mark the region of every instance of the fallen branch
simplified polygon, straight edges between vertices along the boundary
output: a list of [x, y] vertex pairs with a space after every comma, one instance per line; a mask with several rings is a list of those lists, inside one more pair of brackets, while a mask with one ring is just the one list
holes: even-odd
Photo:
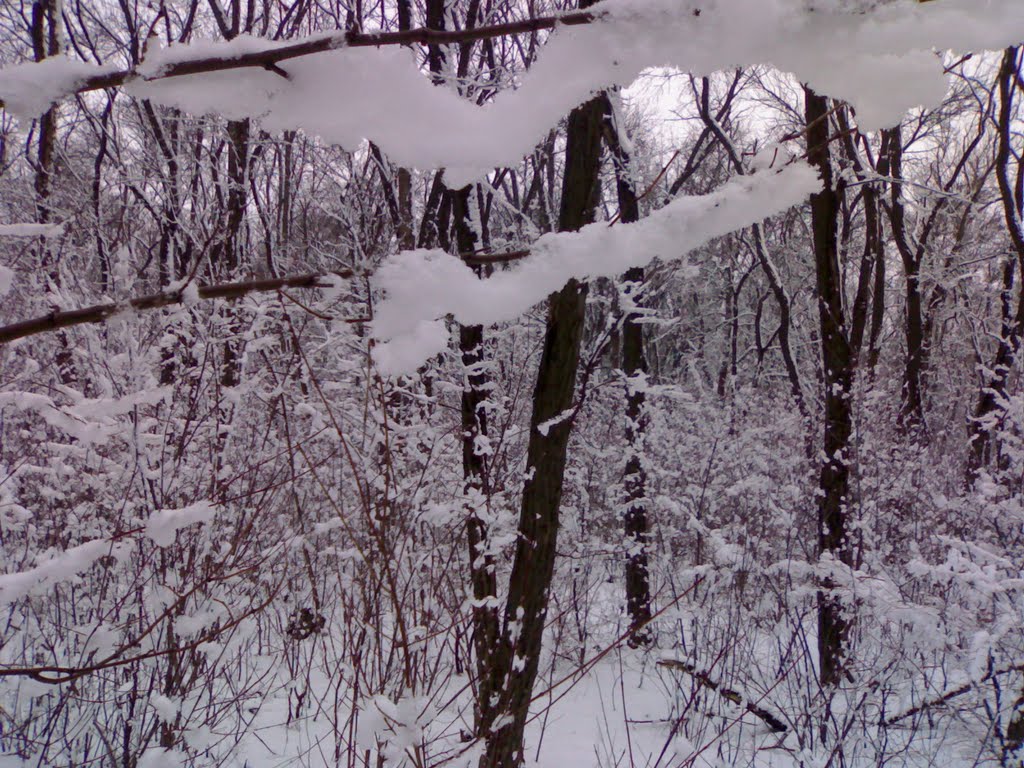
[[1014, 672], [1024, 672], [1024, 664], [1014, 664], [997, 670], [991, 668], [980, 678], [950, 690], [933, 699], [921, 703], [897, 715], [887, 718], [884, 722], [884, 726], [890, 726], [928, 710], [942, 705], [976, 688], [980, 684], [998, 676]]
[[[41, 333], [58, 330], [79, 325], [102, 323], [120, 314], [137, 310], [149, 310], [181, 304], [186, 301], [187, 287], [177, 290], [147, 295], [124, 302], [111, 302], [69, 311], [57, 311], [31, 319], [0, 327], [0, 344]], [[199, 299], [235, 299], [253, 293], [270, 292], [288, 288], [306, 288], [331, 287], [329, 281], [332, 276], [344, 279], [352, 278], [355, 274], [348, 269], [332, 273], [310, 274], [199, 286], [196, 292]]]
[[699, 670], [691, 663], [679, 660], [669, 659], [663, 659], [656, 662], [661, 666], [682, 671], [688, 674], [705, 687], [716, 692], [724, 698], [733, 703], [742, 706], [746, 711], [762, 720], [774, 733], [783, 733], [789, 729], [780, 717], [755, 703], [748, 700], [739, 692], [725, 687], [711, 678], [708, 674]]
[[[532, 33], [553, 29], [558, 26], [577, 26], [592, 23], [604, 15], [588, 12], [573, 12], [460, 30], [438, 30], [423, 27], [406, 31], [366, 33], [354, 30], [343, 31], [267, 50], [222, 56], [209, 56], [166, 64], [154, 75], [143, 75], [134, 68], [99, 74], [83, 79], [73, 92], [80, 93], [122, 86], [127, 82], [137, 79], [150, 81], [182, 76], [246, 68], [261, 68], [288, 76], [278, 65], [288, 60], [348, 47], [374, 47], [417, 44], [426, 45], [440, 45], [469, 42], [516, 34]], [[0, 109], [5, 106], [0, 98]]]

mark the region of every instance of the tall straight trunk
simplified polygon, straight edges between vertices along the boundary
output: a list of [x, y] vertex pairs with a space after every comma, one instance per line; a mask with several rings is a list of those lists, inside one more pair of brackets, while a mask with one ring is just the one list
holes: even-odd
[[91, 200], [95, 231], [94, 232], [97, 259], [100, 271], [100, 292], [106, 294], [112, 289], [112, 270], [104, 232], [102, 209], [102, 196], [103, 162], [108, 153], [109, 127], [114, 102], [113, 97], [108, 96], [106, 105], [99, 120], [93, 123], [97, 129], [98, 145], [93, 163], [93, 173], [91, 189]]
[[[176, 116], [172, 110], [167, 131], [163, 120], [150, 101], [144, 99], [141, 103], [142, 112], [150, 128], [156, 146], [165, 165], [158, 225], [157, 270], [158, 283], [162, 289], [185, 276], [187, 267], [186, 261], [190, 248], [181, 248], [181, 211], [180, 168], [178, 160], [179, 138]], [[182, 349], [181, 340], [173, 324], [164, 335], [160, 351], [161, 356], [160, 381], [162, 385], [172, 384], [175, 380]], [[212, 254], [213, 261], [218, 257]]]
[[[396, 233], [399, 250], [411, 250], [415, 248], [415, 234], [413, 226], [412, 172], [407, 168], [398, 168], [396, 174], [396, 187], [398, 219]], [[412, 28], [412, 8], [410, 0], [398, 0], [398, 25], [400, 31], [406, 31]], [[436, 76], [440, 70], [440, 54], [437, 46], [429, 46], [431, 70]], [[436, 19], [436, 0], [431, 0], [429, 14]]]
[[912, 246], [906, 230], [906, 216], [902, 192], [903, 156], [902, 133], [900, 125], [883, 132], [883, 142], [887, 151], [887, 160], [890, 174], [892, 178], [889, 209], [893, 238], [901, 257], [904, 269], [906, 328], [906, 356], [904, 368], [903, 397], [901, 412], [901, 423], [910, 429], [924, 425], [923, 375], [926, 351], [925, 326], [922, 295], [920, 283], [923, 250]]
[[[495, 652], [501, 643], [501, 625], [497, 599], [497, 573], [486, 520], [481, 514], [490, 496], [486, 457], [482, 443], [488, 429], [486, 406], [490, 384], [485, 368], [483, 327], [479, 325], [459, 325], [459, 345], [464, 377], [461, 399], [462, 453], [468, 559], [472, 600], [473, 653], [477, 684], [475, 692], [474, 733], [479, 738], [486, 738], [494, 721], [492, 702], [495, 678], [491, 673]], [[419, 247], [432, 247], [436, 239], [445, 247], [453, 247], [457, 254], [473, 254], [481, 244], [470, 215], [473, 186], [450, 190], [444, 182], [442, 169], [434, 175], [420, 226]], [[443, 30], [446, 24], [444, 0], [426, 0], [426, 26], [432, 29]], [[428, 67], [436, 84], [443, 84], [442, 74], [446, 61], [445, 50], [431, 43], [428, 47]], [[471, 45], [462, 45], [459, 50], [458, 72], [464, 77], [468, 69]], [[467, 29], [475, 25], [477, 16], [474, 12], [467, 17]], [[486, 270], [477, 265], [474, 269], [478, 277], [484, 277]], [[450, 222], [453, 238], [447, 233]], [[483, 246], [489, 244], [485, 235]]]
[[[623, 483], [624, 497], [624, 528], [626, 549], [625, 578], [626, 605], [630, 623], [630, 645], [634, 647], [649, 645], [654, 639], [648, 624], [652, 616], [649, 569], [649, 524], [646, 469], [644, 465], [644, 447], [647, 419], [644, 387], [648, 370], [643, 332], [640, 296], [645, 276], [643, 268], [635, 267], [623, 274], [624, 290], [630, 304], [622, 320], [621, 342], [622, 370], [626, 383], [626, 458]], [[640, 217], [639, 203], [631, 173], [631, 156], [619, 134], [620, 130], [611, 98], [605, 93], [605, 140], [614, 161], [619, 219], [626, 224], [638, 221]]]
[[[968, 456], [967, 483], [972, 486], [981, 470], [991, 458], [993, 438], [990, 431], [992, 419], [1004, 406], [1009, 376], [1018, 354], [1024, 329], [1024, 209], [1019, 188], [1015, 183], [1021, 173], [1013, 174], [1009, 165], [1013, 156], [1012, 147], [1013, 98], [1019, 76], [1018, 48], [1010, 47], [1004, 53], [998, 77], [1000, 108], [997, 120], [998, 138], [996, 172], [1002, 199], [1004, 217], [1014, 252], [1004, 265], [1001, 332], [995, 356], [990, 368], [991, 373], [980, 393], [970, 426], [970, 451]], [[1016, 311], [1012, 307], [1012, 295], [1016, 278], [1018, 294]]]
[[[57, 130], [58, 108], [56, 103], [40, 117], [37, 124], [37, 143], [34, 173], [34, 186], [38, 222], [42, 224], [52, 223], [53, 219], [52, 187]], [[59, 0], [34, 0], [31, 12], [31, 35], [34, 57], [37, 62], [60, 54], [61, 48]], [[58, 333], [58, 349], [55, 359], [58, 375], [63, 384], [70, 385], [76, 381], [77, 375], [70, 342], [64, 331]], [[57, 258], [47, 238], [40, 238], [38, 245], [38, 260], [49, 282], [59, 290], [62, 282]], [[54, 301], [50, 308], [55, 311], [59, 308]]]
[[[241, 270], [245, 245], [245, 217], [248, 204], [251, 120], [247, 118], [240, 120], [229, 120], [226, 127], [228, 136], [227, 183], [225, 235], [221, 243], [211, 256], [211, 265], [214, 277], [226, 280], [237, 279]], [[250, 1], [243, 20], [241, 0], [231, 0], [226, 14], [218, 2], [211, 2], [210, 7], [219, 30], [225, 40], [233, 40], [241, 33], [252, 33], [254, 20], [254, 7]], [[221, 385], [225, 387], [237, 386], [241, 382], [242, 341], [230, 337], [223, 345], [220, 378]], [[228, 308], [227, 313], [229, 333], [234, 336], [241, 330], [235, 313]]]
[[869, 374], [873, 377], [880, 355], [880, 347], [881, 333], [884, 322], [885, 308], [885, 283], [886, 279], [885, 256], [885, 242], [882, 229], [881, 216], [875, 223], [873, 231], [869, 231], [868, 236], [873, 242], [872, 246], [874, 250], [874, 280], [872, 292], [871, 306], [870, 327], [868, 339], [868, 354], [867, 361]]
[[[839, 196], [834, 178], [829, 141], [829, 100], [805, 86], [805, 109], [809, 161], [819, 170], [824, 188], [810, 197], [823, 375], [824, 405], [823, 459], [819, 479], [818, 509], [819, 553], [849, 566], [853, 563], [847, 536], [847, 505], [849, 501], [849, 450], [852, 431], [852, 412], [850, 398], [853, 375], [852, 357], [845, 326], [842, 297], [842, 275], [839, 262], [838, 239]], [[841, 604], [830, 592], [835, 585], [831, 579], [825, 578], [818, 596], [818, 646], [821, 684], [832, 687], [840, 681], [849, 628]]]
[[[476, 737], [486, 737], [494, 718], [487, 711], [495, 691], [491, 671], [494, 652], [500, 640], [500, 618], [496, 600], [497, 592], [496, 564], [489, 548], [489, 537], [487, 525], [481, 513], [490, 495], [487, 473], [486, 455], [482, 451], [481, 438], [486, 437], [488, 428], [486, 406], [490, 381], [484, 368], [484, 333], [481, 325], [459, 327], [459, 342], [464, 378], [461, 400], [462, 451], [469, 570], [472, 595], [473, 652], [477, 681], [474, 723]], [[458, 191], [450, 191], [455, 245], [460, 253], [471, 253], [476, 245], [477, 237], [470, 224], [469, 209], [471, 186]], [[483, 268], [476, 267], [479, 275]]]
[[[547, 326], [534, 394], [527, 454], [527, 476], [522, 497], [518, 537], [499, 642], [492, 655], [489, 684], [495, 693], [482, 717], [488, 735], [481, 763], [482, 768], [513, 768], [524, 763], [523, 738], [531, 696], [538, 669], [555, 560], [561, 498], [571, 425], [570, 410], [573, 400], [585, 314], [586, 285], [573, 279], [548, 299]], [[599, 190], [599, 176], [604, 103], [600, 96], [573, 110], [568, 119], [559, 231], [575, 231], [593, 221]]]
[[[241, 271], [245, 246], [245, 216], [248, 203], [248, 176], [250, 156], [250, 119], [238, 120], [227, 123], [228, 145], [226, 232], [223, 245], [218, 252], [219, 257], [213, 265], [214, 273], [224, 280], [237, 280]], [[224, 387], [238, 386], [241, 379], [242, 342], [236, 339], [229, 339], [224, 343], [221, 382]], [[229, 309], [229, 329], [234, 336], [240, 329], [235, 313]]]

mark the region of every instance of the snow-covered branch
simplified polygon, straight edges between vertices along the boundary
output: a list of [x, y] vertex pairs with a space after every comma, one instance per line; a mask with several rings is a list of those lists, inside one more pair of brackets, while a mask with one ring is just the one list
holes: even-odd
[[404, 252], [387, 260], [374, 276], [375, 285], [385, 291], [386, 299], [377, 306], [372, 326], [375, 337], [385, 342], [375, 347], [375, 360], [385, 373], [405, 373], [448, 346], [448, 331], [442, 319], [450, 314], [461, 323], [489, 325], [514, 319], [565, 285], [568, 280], [618, 275], [630, 268], [644, 266], [655, 259], [674, 261], [713, 239], [785, 211], [821, 187], [816, 174], [806, 163], [797, 162], [779, 171], [769, 171], [735, 178], [710, 195], [680, 198], [637, 223], [609, 227], [605, 221], [592, 224], [575, 233], [546, 234], [533, 245], [531, 257], [513, 268], [481, 281], [471, 267], [452, 255], [437, 250]]
[[[697, 74], [748, 65], [770, 64], [799, 78], [817, 91], [849, 102], [856, 110], [860, 129], [869, 130], [895, 125], [909, 108], [938, 105], [948, 89], [943, 64], [935, 50], [997, 49], [1024, 41], [1024, 5], [1014, 0], [948, 0], [936, 4], [893, 3], [865, 12], [808, 10], [803, 0], [743, 0], [694, 2], [605, 0], [600, 18], [589, 14], [548, 17], [460, 32], [340, 33], [282, 45], [242, 35], [228, 43], [197, 42], [150, 53], [137, 70], [113, 71], [57, 58], [0, 71], [0, 96], [9, 111], [32, 117], [71, 92], [122, 85], [133, 95], [196, 113], [218, 113], [230, 119], [259, 116], [266, 131], [300, 129], [349, 148], [370, 137], [401, 167], [445, 168], [450, 187], [469, 183], [490, 168], [516, 164], [567, 112], [604, 87], [630, 84], [647, 67], [674, 67]], [[452, 42], [564, 26], [547, 43], [518, 88], [479, 108], [449, 89], [435, 89], [409, 51], [393, 45], [402, 42]]]
[[[152, 61], [145, 62], [138, 67], [122, 69], [94, 68], [68, 61], [56, 67], [53, 62], [44, 62], [45, 66], [33, 65], [22, 72], [36, 71], [41, 74], [49, 68], [54, 79], [59, 74], [71, 76], [64, 86], [71, 92], [81, 93], [123, 86], [134, 79], [160, 79], [249, 68], [259, 68], [285, 75], [278, 66], [285, 61], [343, 48], [379, 47], [410, 45], [443, 45], [491, 39], [508, 35], [540, 32], [560, 26], [576, 26], [593, 22], [600, 15], [587, 12], [575, 12], [533, 18], [460, 30], [439, 30], [422, 27], [410, 30], [389, 32], [367, 32], [348, 30], [316, 35], [294, 43], [274, 45], [268, 40], [243, 38], [243, 44], [251, 49], [240, 52], [238, 46], [219, 45], [212, 48], [222, 50], [222, 54], [187, 56], [154, 67]], [[4, 108], [11, 94], [4, 97], [0, 87], [0, 108]], [[200, 46], [183, 47], [192, 50], [201, 50]], [[16, 81], [8, 81], [9, 88]]]

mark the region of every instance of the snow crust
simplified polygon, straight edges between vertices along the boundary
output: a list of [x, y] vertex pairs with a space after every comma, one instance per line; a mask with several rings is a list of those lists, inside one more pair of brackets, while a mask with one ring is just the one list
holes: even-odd
[[443, 318], [450, 315], [462, 323], [487, 325], [512, 320], [563, 286], [572, 278], [613, 277], [632, 267], [647, 266], [652, 260], [675, 261], [708, 241], [781, 212], [798, 203], [821, 187], [815, 170], [801, 161], [778, 172], [770, 171], [735, 178], [710, 195], [680, 198], [636, 223], [612, 226], [600, 221], [574, 233], [551, 233], [540, 238], [532, 248], [531, 256], [512, 269], [482, 280], [460, 259], [441, 250], [405, 251], [386, 260], [374, 276], [375, 287], [384, 290], [386, 299], [377, 306], [371, 332], [380, 342], [374, 349], [375, 362], [383, 374], [408, 373], [445, 348], [449, 337]]

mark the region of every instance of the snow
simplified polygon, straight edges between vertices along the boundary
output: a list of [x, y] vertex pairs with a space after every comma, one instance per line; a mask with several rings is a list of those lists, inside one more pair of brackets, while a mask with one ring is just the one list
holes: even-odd
[[[605, 0], [608, 21], [556, 30], [517, 89], [480, 108], [449, 90], [435, 88], [419, 70], [413, 52], [399, 47], [342, 49], [281, 62], [290, 79], [256, 68], [148, 81], [137, 79], [125, 87], [129, 93], [197, 113], [216, 113], [232, 118], [260, 115], [267, 130], [301, 129], [351, 149], [370, 137], [399, 165], [426, 169], [445, 167], [450, 185], [466, 184], [495, 166], [512, 165], [529, 152], [568, 111], [602, 88], [630, 83], [649, 67], [674, 67], [700, 75], [739, 66], [770, 64], [799, 78], [820, 91], [852, 103], [862, 130], [873, 130], [894, 124], [912, 107], [937, 105], [947, 90], [942, 60], [933, 50], [999, 48], [1024, 40], [1024, 4], [1011, 0], [946, 0], [937, 4], [895, 3], [869, 13], [808, 12], [801, 0], [710, 0], [695, 7], [674, 0]], [[253, 50], [257, 43], [249, 37], [241, 42], [191, 44], [194, 56], [232, 55]], [[181, 60], [187, 53], [173, 48], [173, 60]], [[165, 53], [155, 59], [161, 65], [171, 55]]]
[[117, 545], [106, 539], [88, 541], [44, 560], [34, 567], [25, 571], [0, 575], [0, 605], [6, 605], [30, 594], [38, 592], [59, 582], [67, 580], [90, 567], [103, 556], [112, 554], [114, 548], [131, 545]]
[[[572, 108], [601, 87], [628, 83], [646, 66], [676, 66], [698, 73], [744, 64], [768, 63], [795, 74], [820, 91], [851, 100], [862, 130], [890, 125], [915, 105], [934, 105], [947, 91], [941, 58], [931, 49], [1000, 47], [1024, 39], [1024, 4], [1017, 0], [948, 0], [921, 6], [906, 0], [864, 14], [806, 10], [806, 0], [708, 0], [697, 7], [686, 0], [605, 0], [613, 22], [557, 31], [518, 89], [481, 108], [429, 83], [411, 52], [400, 48], [340, 50], [283, 63], [291, 78], [255, 69], [148, 82], [137, 78], [129, 92], [197, 112], [261, 116], [265, 129], [301, 128], [350, 147], [371, 136], [402, 166], [447, 167], [449, 182], [467, 181], [496, 165], [514, 165]], [[385, 299], [375, 306], [374, 357], [382, 373], [410, 372], [449, 343], [448, 319], [487, 325], [512, 320], [573, 279], [613, 276], [656, 259], [676, 262], [711, 239], [780, 213], [821, 187], [813, 169], [770, 150], [752, 163], [760, 172], [733, 180], [711, 195], [678, 199], [635, 225], [596, 223], [577, 233], [548, 234], [532, 245], [530, 257], [481, 281], [461, 260], [439, 250], [408, 251], [387, 260], [372, 282]], [[536, 696], [535, 714], [572, 684], [565, 701], [550, 710], [551, 735], [537, 749], [541, 765], [602, 764], [620, 764], [628, 746], [631, 764], [712, 764], [717, 734], [689, 730], [678, 709], [685, 683], [664, 674], [664, 696], [645, 656], [627, 653], [573, 674], [554, 691]], [[848, 569], [825, 557], [820, 563], [781, 559], [762, 573], [785, 576], [789, 598], [813, 597], [824, 574], [830, 575], [838, 593], [854, 591], [887, 633], [906, 625], [938, 648], [940, 610], [916, 605], [902, 596], [900, 580]], [[275, 679], [250, 695], [268, 701], [266, 715], [253, 708], [236, 764], [283, 765], [294, 751], [302, 760], [338, 727], [336, 717], [297, 716], [280, 691], [297, 683]], [[152, 388], [126, 397], [87, 399], [63, 390], [71, 406], [31, 392], [0, 392], [0, 406], [30, 411], [87, 449], [125, 430], [115, 419], [171, 397], [171, 388]], [[392, 759], [441, 732], [430, 697], [364, 692], [351, 703], [365, 708], [355, 736], [357, 742]], [[135, 542], [98, 539], [26, 561], [27, 571], [0, 575], [0, 606], [47, 589], [102, 562], [134, 551]], [[38, 114], [97, 69], [62, 58], [0, 71], [0, 96], [17, 115]], [[952, 548], [944, 563], [912, 562], [908, 570], [988, 600], [1021, 591], [1010, 558]], [[712, 669], [715, 679], [795, 713], [809, 714], [805, 701], [777, 681], [779, 664], [757, 670], [758, 651], [725, 646], [738, 671]], [[171, 546], [181, 529], [213, 520], [218, 506], [205, 500], [182, 507], [156, 510], [147, 519], [143, 534], [160, 547]], [[205, 42], [150, 52], [139, 73], [153, 78], [173, 62], [211, 55], [235, 56], [271, 46], [255, 38], [240, 38], [227, 45]], [[690, 516], [711, 554], [699, 572], [728, 574], [744, 564], [744, 546]], [[765, 741], [762, 727], [737, 741], [763, 764], [825, 764], [819, 754]], [[998, 628], [976, 631], [952, 678], [981, 680], [1001, 636]], [[330, 685], [352, 672], [325, 652], [306, 672], [312, 700], [327, 701]], [[771, 493], [772, 475], [753, 472], [723, 490], [723, 501], [736, 504]], [[230, 613], [226, 603], [176, 618], [179, 634], [202, 632]], [[138, 761], [140, 768], [190, 765], [185, 752], [148, 749]], [[189, 707], [189, 699], [150, 695], [151, 714], [170, 721]], [[60, 234], [60, 225], [15, 224], [0, 226], [0, 235], [14, 237]], [[98, 622], [86, 649], [115, 648], [121, 625]], [[179, 599], [172, 583], [146, 585], [147, 599], [165, 608]], [[623, 600], [615, 593], [608, 600], [601, 631], [616, 635]], [[198, 751], [215, 738], [205, 726], [181, 731], [188, 746]], [[769, 647], [777, 638], [755, 624], [743, 640]], [[204, 655], [228, 654], [232, 638], [199, 646]], [[0, 296], [10, 291], [14, 272], [0, 266]], [[531, 751], [549, 719], [530, 720]], [[719, 701], [730, 724], [751, 716]], [[850, 712], [842, 690], [829, 710], [833, 716]], [[318, 535], [346, 525], [339, 519], [312, 525]], [[426, 648], [428, 628], [415, 626], [408, 636]], [[30, 519], [26, 509], [4, 500], [8, 514]], [[198, 299], [195, 283], [183, 287], [186, 305]], [[687, 622], [689, 607], [677, 608], [684, 641]], [[318, 410], [299, 406], [319, 430]], [[813, 629], [801, 638], [807, 650], [815, 647]], [[219, 470], [223, 478], [232, 473], [229, 456]], [[522, 608], [510, 630], [518, 638]], [[501, 605], [494, 597], [470, 605]], [[722, 756], [720, 764], [748, 764]], [[639, 378], [629, 386], [650, 391]], [[241, 403], [241, 387], [229, 394]], [[586, 644], [610, 642], [599, 635]], [[703, 707], [718, 700], [708, 692]], [[339, 556], [356, 558], [356, 547]]]
[[0, 409], [10, 406], [19, 410], [36, 412], [49, 425], [60, 430], [85, 444], [101, 443], [115, 431], [112, 425], [96, 422], [87, 417], [77, 413], [69, 413], [56, 405], [51, 398], [37, 393], [10, 391], [0, 393]]
[[70, 94], [87, 78], [104, 72], [115, 71], [112, 67], [102, 67], [63, 57], [52, 57], [39, 62], [26, 63], [0, 69], [0, 96], [9, 112], [22, 117], [31, 118], [40, 115], [56, 102]]
[[171, 546], [174, 542], [177, 531], [181, 529], [196, 523], [205, 523], [212, 519], [215, 512], [215, 506], [212, 502], [204, 500], [178, 509], [162, 509], [155, 512], [149, 517], [144, 534], [160, 547]]
[[[267, 130], [301, 129], [351, 149], [366, 137], [375, 140], [400, 166], [447, 169], [450, 184], [467, 183], [495, 166], [511, 165], [527, 154], [566, 113], [601, 88], [631, 83], [646, 68], [664, 66], [700, 74], [741, 66], [767, 63], [793, 74], [819, 91], [852, 103], [864, 131], [894, 125], [909, 108], [936, 105], [947, 91], [942, 61], [932, 50], [1001, 48], [1024, 40], [1024, 5], [1016, 0], [944, 0], [941, 4], [893, 3], [869, 12], [807, 11], [803, 0], [707, 0], [698, 6], [676, 0], [605, 0], [606, 21], [556, 30], [518, 89], [480, 108], [447, 89], [436, 89], [420, 71], [413, 52], [399, 47], [344, 49], [283, 61], [289, 79], [257, 67], [149, 81], [171, 63], [212, 56], [232, 57], [281, 45], [246, 36], [227, 42], [200, 41], [151, 52], [124, 90], [131, 94], [198, 113], [217, 113], [229, 118], [261, 116]], [[26, 117], [36, 116], [87, 78], [107, 70], [63, 57], [0, 70], [0, 95], [11, 112]]]
[[[45, 237], [57, 237], [63, 234], [64, 224], [15, 223], [11, 224], [0, 224], [0, 237], [22, 238]], [[2, 70], [0, 74], [0, 87], [2, 87], [3, 77], [8, 70]]]
[[275, 41], [246, 34], [241, 34], [229, 41], [198, 40], [185, 44], [174, 44], [167, 48], [160, 47], [159, 37], [150, 39], [143, 62], [139, 66], [136, 71], [143, 78], [158, 78], [169, 66], [206, 57], [236, 58], [245, 54], [254, 53], [293, 45], [293, 40]]
[[84, 398], [71, 390], [66, 390], [67, 395], [75, 398], [75, 402], [67, 406], [60, 406], [47, 396], [36, 393], [14, 391], [0, 392], [0, 409], [11, 407], [22, 411], [35, 412], [49, 425], [80, 441], [83, 445], [102, 444], [122, 429], [116, 422], [116, 417], [129, 413], [139, 405], [151, 405], [161, 402], [170, 396], [172, 387], [165, 386], [151, 388], [116, 398]]
[[137, 768], [179, 768], [189, 763], [188, 756], [176, 750], [167, 750], [160, 748], [152, 748], [145, 751], [138, 760]]
[[386, 260], [374, 275], [374, 286], [385, 291], [386, 299], [377, 306], [372, 326], [374, 337], [380, 341], [373, 351], [378, 368], [385, 374], [409, 373], [446, 346], [448, 335], [440, 318], [450, 315], [463, 324], [489, 324], [512, 320], [565, 285], [568, 280], [618, 275], [630, 268], [645, 266], [655, 259], [674, 262], [710, 240], [788, 209], [821, 187], [815, 171], [801, 161], [778, 172], [770, 171], [733, 179], [712, 194], [678, 199], [639, 222], [610, 226], [605, 222], [594, 223], [575, 233], [547, 233], [533, 245], [531, 256], [515, 267], [482, 281], [459, 259], [441, 250], [405, 251]]

